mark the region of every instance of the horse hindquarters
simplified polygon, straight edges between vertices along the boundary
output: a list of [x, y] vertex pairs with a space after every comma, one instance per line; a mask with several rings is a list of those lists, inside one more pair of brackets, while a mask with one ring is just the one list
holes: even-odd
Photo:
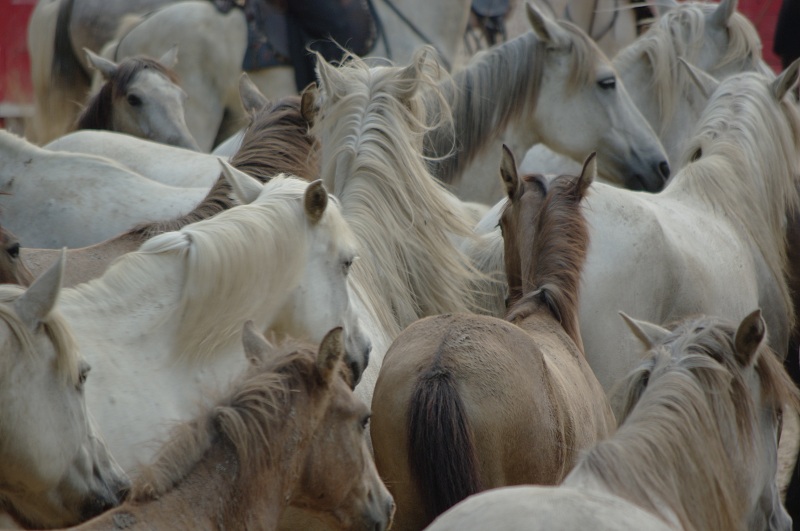
[[[473, 431], [468, 420], [466, 408], [457, 388], [455, 376], [450, 370], [428, 360], [428, 368], [420, 374], [402, 363], [399, 367], [390, 363], [389, 370], [382, 370], [376, 385], [372, 403], [373, 413], [371, 430], [376, 466], [395, 499], [397, 506], [393, 530], [422, 529], [437, 516], [459, 501], [482, 490], [478, 470], [478, 460]], [[395, 353], [405, 361], [412, 357], [410, 352], [401, 349]]]

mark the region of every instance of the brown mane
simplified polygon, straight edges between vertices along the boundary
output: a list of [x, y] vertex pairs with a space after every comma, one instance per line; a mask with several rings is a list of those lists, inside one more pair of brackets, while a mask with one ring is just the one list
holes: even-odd
[[271, 449], [275, 435], [291, 417], [289, 413], [299, 398], [316, 392], [322, 380], [317, 378], [316, 353], [312, 347], [290, 339], [279, 346], [279, 352], [269, 355], [270, 360], [256, 366], [250, 366], [246, 373], [233, 385], [231, 393], [193, 420], [176, 427], [152, 464], [143, 468], [131, 490], [131, 501], [140, 502], [154, 499], [168, 492], [182, 481], [216, 441], [221, 438], [233, 444], [242, 467], [237, 481], [247, 483], [252, 473], [263, 473], [264, 468], [275, 466]]
[[[531, 240], [516, 243], [518, 250], [530, 249], [530, 259], [523, 261], [519, 252], [511, 259], [521, 261], [519, 268], [521, 286], [516, 287], [509, 284], [510, 292], [522, 293], [521, 297], [510, 306], [506, 319], [512, 322], [527, 318], [544, 304], [554, 318], [560, 322], [568, 334], [583, 351], [582, 342], [578, 325], [578, 301], [581, 272], [585, 261], [589, 242], [589, 233], [580, 205], [582, 195], [576, 182], [579, 178], [568, 176], [560, 176], [553, 181], [534, 220], [519, 219], [520, 223], [535, 223], [533, 231], [517, 231], [518, 234], [528, 235]], [[523, 186], [533, 186], [534, 179], [522, 178]], [[505, 209], [519, 208], [512, 201]]]
[[130, 85], [140, 72], [146, 69], [151, 69], [161, 74], [175, 84], [179, 84], [179, 79], [176, 73], [156, 60], [145, 56], [127, 58], [120, 62], [113, 76], [106, 81], [98, 93], [89, 100], [85, 108], [78, 118], [76, 124], [76, 130], [92, 129], [97, 130], [112, 130], [112, 111], [114, 99], [126, 94]]
[[[318, 156], [315, 138], [309, 134], [309, 123], [301, 116], [299, 96], [289, 96], [272, 105], [267, 105], [257, 112], [244, 134], [240, 148], [230, 161], [233, 166], [264, 182], [281, 173], [288, 173], [310, 181], [316, 178], [319, 172]], [[230, 196], [231, 187], [221, 174], [204, 199], [190, 212], [173, 220], [153, 222], [139, 225], [130, 232], [148, 238], [161, 233], [178, 230], [189, 224], [208, 218], [237, 204]]]

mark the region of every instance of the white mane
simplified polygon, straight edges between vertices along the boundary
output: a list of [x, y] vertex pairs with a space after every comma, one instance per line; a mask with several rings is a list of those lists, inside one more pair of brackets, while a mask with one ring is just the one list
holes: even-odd
[[[767, 77], [754, 73], [745, 73], [726, 79], [719, 87], [702, 116], [694, 137], [689, 140], [684, 156], [686, 165], [665, 190], [665, 195], [678, 188], [686, 189], [689, 196], [700, 198], [738, 224], [749, 237], [752, 245], [759, 248], [781, 289], [786, 307], [791, 312], [791, 296], [785, 281], [786, 254], [785, 237], [785, 213], [797, 208], [800, 202], [795, 182], [800, 172], [800, 113], [795, 105], [788, 101], [776, 102]], [[688, 161], [700, 157], [694, 162]]]
[[471, 310], [473, 306], [472, 288], [477, 275], [451, 241], [453, 236], [470, 237], [470, 226], [463, 213], [453, 210], [453, 199], [428, 173], [422, 153], [422, 140], [426, 130], [425, 113], [418, 87], [425, 84], [429, 90], [436, 90], [436, 79], [432, 71], [439, 67], [424, 56], [427, 50], [417, 54], [411, 67], [370, 67], [356, 57], [336, 70], [326, 64], [320, 67], [320, 110], [313, 129], [323, 145], [321, 176], [340, 199], [347, 221], [357, 235], [367, 259], [354, 263], [354, 269], [382, 325], [388, 330], [397, 330], [424, 315]]
[[[651, 90], [656, 92], [663, 129], [667, 126], [672, 115], [679, 95], [687, 92], [693, 82], [679, 63], [679, 57], [694, 65], [698, 64], [699, 57], [706, 45], [706, 15], [717, 8], [717, 4], [682, 3], [681, 5], [665, 13], [644, 35], [622, 50], [613, 61], [618, 70], [624, 70], [624, 65], [638, 61], [643, 55], [651, 66], [653, 73]], [[728, 50], [711, 71], [736, 63], [735, 71], [760, 70], [762, 62], [761, 43], [755, 28], [742, 14], [734, 13], [728, 24]]]
[[[271, 322], [288, 294], [300, 282], [307, 256], [309, 227], [302, 200], [309, 182], [281, 175], [272, 179], [255, 202], [225, 211], [212, 218], [189, 225], [179, 231], [159, 235], [145, 242], [139, 251], [122, 256], [101, 278], [64, 292], [64, 298], [73, 301], [82, 299], [97, 307], [112, 307], [120, 303], [121, 298], [134, 296], [163, 277], [163, 270], [176, 266], [182, 273], [178, 308], [170, 313], [179, 316], [176, 351], [184, 356], [199, 357], [208, 356], [222, 347], [240, 341], [242, 322], [255, 319], [257, 328], [262, 329]], [[329, 205], [318, 225], [327, 224], [339, 238], [336, 246], [351, 245], [351, 235], [336, 206]], [[166, 315], [162, 321], [166, 322], [171, 315]]]

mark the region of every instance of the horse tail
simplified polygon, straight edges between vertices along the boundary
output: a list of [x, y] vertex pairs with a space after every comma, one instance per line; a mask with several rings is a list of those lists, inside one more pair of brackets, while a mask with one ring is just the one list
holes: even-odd
[[410, 399], [408, 419], [408, 461], [413, 480], [417, 485], [428, 521], [432, 520], [463, 499], [482, 490], [477, 465], [477, 458], [472, 431], [466, 418], [464, 404], [456, 388], [453, 374], [448, 370], [435, 365], [418, 379]]
[[74, 0], [61, 0], [57, 14], [51, 70], [51, 85], [54, 90], [73, 92], [75, 85], [89, 87], [91, 82], [91, 78], [78, 58], [74, 53], [69, 31]]

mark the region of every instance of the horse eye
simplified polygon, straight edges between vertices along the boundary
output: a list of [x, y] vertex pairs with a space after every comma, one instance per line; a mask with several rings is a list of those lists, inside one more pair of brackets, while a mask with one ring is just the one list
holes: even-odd
[[343, 267], [343, 271], [345, 275], [348, 275], [350, 270], [353, 263], [353, 259], [349, 259], [344, 261], [342, 267]]
[[366, 414], [361, 420], [360, 425], [361, 423], [361, 428], [365, 431], [369, 423], [371, 416], [371, 414]]
[[12, 246], [7, 249], [8, 254], [13, 258], [15, 259], [19, 257], [20, 249], [20, 244], [15, 242]]
[[91, 369], [90, 365], [88, 363], [82, 362], [79, 368], [79, 386], [82, 387], [85, 383], [87, 379], [89, 373]]
[[142, 103], [142, 99], [137, 96], [133, 94], [128, 94], [127, 99], [128, 104], [134, 107], [139, 107]]
[[615, 77], [609, 77], [598, 81], [597, 83], [600, 88], [604, 90], [610, 90], [615, 89], [616, 85], [616, 81]]
[[690, 162], [693, 162], [697, 160], [702, 157], [702, 149], [698, 148], [692, 155], [690, 158]]

